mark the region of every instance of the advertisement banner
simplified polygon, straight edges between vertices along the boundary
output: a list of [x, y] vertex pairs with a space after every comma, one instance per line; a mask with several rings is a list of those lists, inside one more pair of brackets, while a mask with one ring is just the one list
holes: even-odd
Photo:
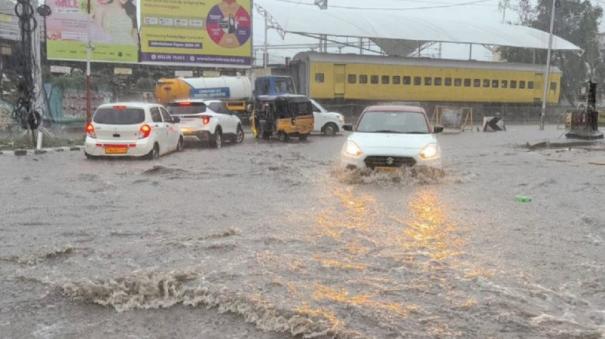
[[86, 47], [90, 41], [93, 49], [91, 61], [104, 62], [117, 62], [134, 63], [138, 62], [138, 38], [136, 0], [90, 0], [90, 14], [88, 14], [87, 0], [47, 0], [46, 4], [51, 7], [52, 13], [47, 19], [47, 51], [48, 59], [86, 61]]
[[14, 12], [15, 4], [7, 0], [0, 0], [0, 39], [11, 40], [15, 41], [20, 39], [20, 31], [18, 23], [18, 19]]
[[250, 67], [252, 59], [252, 31], [251, 0], [141, 0], [141, 61], [146, 62], [169, 63], [199, 65], [225, 65], [233, 67]]

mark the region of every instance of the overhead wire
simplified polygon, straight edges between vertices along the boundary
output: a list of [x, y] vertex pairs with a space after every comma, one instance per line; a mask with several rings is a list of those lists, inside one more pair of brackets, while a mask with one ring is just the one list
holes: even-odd
[[[403, 8], [399, 7], [366, 7], [356, 6], [334, 5], [328, 6], [331, 8], [345, 9], [352, 10], [373, 10], [396, 11], [423, 10], [430, 9], [449, 8], [476, 5], [494, 1], [492, 0], [475, 0], [473, 1], [469, 1], [458, 3], [435, 5], [430, 6], [408, 7]], [[293, 0], [274, 0], [279, 2], [288, 3], [298, 5], [313, 6], [317, 6], [313, 3], [303, 2], [301, 0], [297, 1]]]

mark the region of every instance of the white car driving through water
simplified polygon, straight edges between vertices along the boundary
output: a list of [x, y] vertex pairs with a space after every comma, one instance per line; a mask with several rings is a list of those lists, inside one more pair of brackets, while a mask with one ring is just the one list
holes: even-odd
[[313, 107], [314, 123], [314, 132], [321, 133], [328, 136], [333, 136], [342, 131], [343, 131], [345, 122], [344, 117], [342, 114], [334, 112], [330, 112], [321, 105], [316, 100], [310, 99]]
[[171, 117], [162, 105], [148, 103], [116, 103], [101, 105], [94, 113], [91, 122], [86, 125], [85, 154], [87, 158], [106, 157], [146, 157], [150, 159], [156, 159], [165, 154], [183, 149], [183, 137], [177, 125], [178, 119]]
[[185, 137], [195, 139], [204, 145], [208, 145], [214, 148], [221, 148], [225, 141], [229, 141], [233, 143], [242, 143], [244, 140], [244, 132], [240, 118], [235, 113], [228, 110], [224, 102], [217, 100], [203, 100], [194, 99], [188, 100], [177, 101], [167, 104], [167, 108], [172, 116], [180, 118], [180, 122], [178, 126]]
[[443, 131], [441, 127], [432, 128], [424, 110], [420, 107], [410, 106], [398, 106], [372, 106], [365, 109], [355, 126], [345, 128], [354, 131], [346, 140], [341, 152], [341, 161], [344, 168], [351, 169], [366, 169], [375, 170], [400, 168], [404, 167], [423, 166], [441, 169], [441, 151], [437, 139], [434, 134]]

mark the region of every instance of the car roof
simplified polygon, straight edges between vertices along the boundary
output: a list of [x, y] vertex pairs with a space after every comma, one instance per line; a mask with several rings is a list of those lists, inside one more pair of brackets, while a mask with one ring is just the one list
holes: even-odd
[[116, 102], [114, 103], [108, 103], [100, 105], [98, 108], [110, 108], [114, 106], [124, 106], [136, 108], [148, 108], [161, 106], [161, 105], [157, 103], [141, 102]]
[[194, 98], [190, 99], [181, 99], [172, 101], [168, 104], [173, 103], [189, 102], [196, 103], [202, 103], [206, 104], [218, 102], [218, 103], [222, 103], [223, 102], [222, 100], [214, 99], [205, 99]]
[[422, 107], [409, 105], [373, 105], [375, 106], [370, 106], [365, 109], [364, 112], [414, 112], [426, 114], [425, 110]]

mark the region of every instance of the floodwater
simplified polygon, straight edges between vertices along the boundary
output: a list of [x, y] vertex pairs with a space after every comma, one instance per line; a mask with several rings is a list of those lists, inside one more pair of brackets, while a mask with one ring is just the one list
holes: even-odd
[[[293, 336], [312, 338], [412, 338], [437, 337], [512, 338], [602, 338], [605, 333], [605, 167], [597, 165], [605, 158], [604, 147], [528, 151], [517, 146], [534, 139], [558, 137], [563, 132], [552, 127], [541, 133], [534, 127], [513, 127], [500, 135], [471, 132], [441, 136], [446, 176], [416, 175], [349, 176], [335, 166], [344, 137], [314, 137], [305, 143], [254, 142], [216, 150], [193, 148], [153, 161], [86, 161], [80, 151], [21, 157], [1, 155], [0, 241], [0, 337], [5, 338], [285, 338]], [[532, 196], [533, 202], [524, 204], [514, 201], [517, 194]]]

